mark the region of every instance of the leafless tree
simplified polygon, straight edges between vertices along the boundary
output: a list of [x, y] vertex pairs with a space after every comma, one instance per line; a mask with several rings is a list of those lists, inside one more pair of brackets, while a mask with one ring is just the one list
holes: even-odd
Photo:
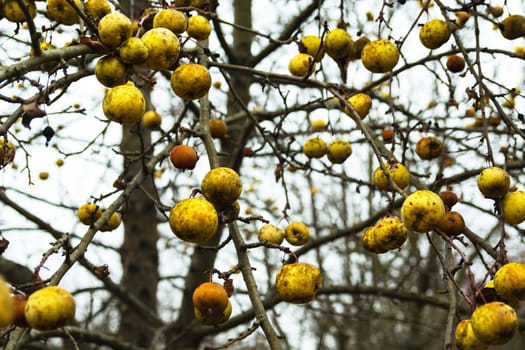
[[[511, 191], [523, 190], [525, 155], [524, 99], [520, 89], [524, 81], [522, 35], [513, 40], [503, 37], [506, 17], [524, 12], [522, 3], [502, 1], [393, 1], [288, 1], [111, 1], [111, 8], [135, 20], [137, 37], [152, 26], [153, 17], [161, 8], [176, 8], [189, 16], [204, 15], [214, 28], [209, 39], [196, 41], [184, 33], [177, 35], [183, 49], [176, 64], [159, 72], [140, 65], [127, 65], [126, 77], [142, 90], [147, 106], [162, 115], [161, 129], [150, 130], [141, 123], [124, 126], [106, 119], [101, 107], [106, 88], [94, 77], [94, 68], [102, 56], [119, 57], [119, 51], [102, 43], [96, 21], [82, 6], [74, 5], [80, 20], [69, 27], [49, 17], [45, 2], [36, 1], [37, 15], [31, 16], [32, 0], [2, 0], [0, 63], [1, 209], [0, 271], [14, 292], [29, 295], [43, 285], [62, 285], [75, 295], [77, 310], [74, 322], [50, 332], [10, 326], [1, 331], [4, 349], [300, 349], [347, 349], [383, 347], [387, 349], [455, 349], [454, 328], [489, 297], [484, 286], [504, 263], [523, 260], [523, 225], [505, 223], [501, 198], [489, 199], [478, 191], [477, 178], [486, 167], [499, 166], [511, 176]], [[239, 217], [222, 223], [212, 239], [202, 244], [187, 243], [174, 236], [168, 225], [170, 210], [180, 200], [199, 194], [203, 174], [215, 167], [229, 167], [240, 174], [243, 184]], [[467, 224], [460, 235], [448, 235], [437, 227], [424, 233], [409, 231], [407, 240], [400, 248], [375, 254], [363, 247], [362, 234], [384, 217], [401, 217], [400, 209], [407, 195], [423, 188], [434, 192], [453, 191], [459, 198], [453, 209], [461, 214]], [[354, 48], [364, 40], [388, 39], [400, 53], [399, 63], [385, 73], [370, 73], [358, 55], [337, 60], [327, 54], [303, 76], [290, 75], [288, 61], [299, 52], [301, 37], [314, 34], [323, 40], [337, 27], [352, 36]], [[311, 303], [297, 305], [284, 302], [275, 289], [276, 272], [284, 265], [298, 261], [316, 265], [323, 275], [323, 285]], [[191, 294], [201, 283], [210, 280], [233, 285], [231, 318], [216, 326], [205, 326], [196, 320]], [[210, 71], [214, 81], [206, 97], [185, 102], [169, 88], [172, 71], [183, 62], [198, 62]], [[302, 246], [259, 242], [256, 231], [267, 222], [283, 228], [291, 221], [305, 222], [312, 237]], [[303, 144], [315, 136], [325, 141], [344, 140], [351, 143], [352, 155], [342, 164], [304, 155]], [[374, 181], [374, 170], [390, 163], [406, 165], [410, 173], [409, 186], [383, 190]], [[427, 49], [418, 38], [421, 27], [431, 19], [443, 19], [451, 35], [439, 48]], [[170, 164], [169, 151], [181, 144], [193, 146], [200, 157], [194, 170], [179, 171]], [[424, 136], [434, 136], [444, 145], [438, 156], [422, 160], [415, 147]], [[102, 216], [87, 226], [78, 221], [77, 209], [90, 201], [104, 209]], [[366, 118], [347, 100], [358, 92], [369, 95], [373, 104]], [[209, 127], [210, 119], [225, 120], [227, 136], [213, 139]], [[523, 318], [518, 333], [500, 349], [523, 349]], [[113, 232], [100, 231], [114, 212], [121, 214], [123, 224]], [[462, 58], [466, 66], [455, 73], [446, 63], [452, 54]], [[26, 20], [14, 23], [7, 19], [11, 7], [19, 6]], [[327, 123], [324, 129], [312, 130], [311, 122], [320, 119]], [[6, 140], [16, 147], [16, 157], [11, 160]], [[520, 318], [524, 315], [517, 302], [514, 306]], [[42, 42], [57, 46], [48, 49]]]

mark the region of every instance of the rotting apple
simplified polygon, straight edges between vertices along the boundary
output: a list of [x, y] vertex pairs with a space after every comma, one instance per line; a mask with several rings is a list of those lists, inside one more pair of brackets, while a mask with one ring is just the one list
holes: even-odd
[[279, 294], [282, 299], [288, 302], [296, 304], [303, 304], [312, 301], [321, 287], [322, 283], [322, 278], [320, 270], [315, 266], [310, 264], [296, 262], [298, 263], [287, 264], [282, 266], [277, 273], [276, 278], [276, 287]]
[[434, 229], [440, 222], [445, 214], [445, 206], [439, 195], [429, 190], [417, 190], [406, 197], [403, 202], [401, 209], [401, 217], [403, 222], [407, 228], [415, 232], [424, 233]]
[[284, 231], [286, 241], [291, 244], [295, 246], [300, 246], [306, 244], [310, 238], [310, 232], [308, 228], [304, 223], [295, 221], [297, 222], [292, 222], [287, 225]]
[[201, 182], [201, 189], [205, 198], [219, 208], [224, 207], [233, 203], [240, 197], [242, 190], [242, 182], [238, 173], [233, 169], [226, 167], [216, 167], [218, 168], [211, 169], [203, 178]]
[[175, 235], [186, 242], [195, 243], [202, 243], [208, 241], [217, 232], [218, 226], [218, 215], [216, 210], [212, 203], [203, 198], [197, 197], [184, 199], [176, 203], [170, 212], [169, 219], [169, 224], [172, 231]]

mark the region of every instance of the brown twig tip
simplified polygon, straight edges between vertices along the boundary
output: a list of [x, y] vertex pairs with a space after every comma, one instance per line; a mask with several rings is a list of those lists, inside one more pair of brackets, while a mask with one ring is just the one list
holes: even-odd
[[94, 268], [94, 274], [101, 279], [105, 278], [105, 277], [109, 276], [110, 272], [109, 273], [109, 268], [107, 264], [103, 264], [105, 265], [101, 265]]
[[9, 245], [9, 241], [6, 239], [2, 238], [1, 240], [0, 238], [0, 255], [3, 254], [8, 247]]
[[226, 291], [228, 295], [228, 297], [231, 297], [233, 295], [235, 288], [233, 283], [233, 279], [232, 279], [229, 278], [224, 281], [223, 286]]
[[34, 277], [36, 281], [41, 281], [39, 274], [40, 269], [43, 267], [48, 258], [52, 255], [57, 253], [63, 247], [66, 252], [66, 259], [68, 259], [69, 255], [66, 248], [68, 247], [69, 243], [69, 234], [66, 234], [60, 238], [51, 244], [52, 244], [51, 248], [44, 252], [41, 260], [34, 270]]
[[239, 334], [238, 336], [233, 338], [229, 338], [227, 342], [225, 344], [217, 346], [207, 346], [203, 348], [206, 350], [217, 350], [229, 348], [232, 345], [246, 338], [253, 333], [260, 327], [259, 322], [254, 322], [249, 328]]
[[[260, 247], [264, 247], [273, 249], [277, 249], [291, 256], [292, 256], [296, 263], [299, 261], [298, 256], [288, 247], [266, 241], [262, 241], [264, 242], [258, 242], [245, 244], [241, 247], [246, 250], [255, 248]], [[283, 258], [283, 262], [287, 260]]]
[[194, 198], [195, 197], [199, 194], [202, 194], [202, 190], [199, 188], [195, 188], [191, 190], [190, 198]]

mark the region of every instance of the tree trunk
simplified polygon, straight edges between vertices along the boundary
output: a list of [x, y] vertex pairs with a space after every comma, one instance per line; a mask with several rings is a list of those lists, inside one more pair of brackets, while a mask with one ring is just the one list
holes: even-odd
[[[156, 244], [158, 239], [156, 211], [155, 202], [150, 198], [155, 196], [153, 180], [151, 176], [146, 179], [144, 183], [131, 194], [122, 209], [122, 214], [124, 226], [124, 240], [121, 250], [123, 273], [121, 284], [128, 291], [133, 294], [149, 308], [156, 310], [157, 300], [156, 296], [158, 279], [158, 253]], [[125, 158], [125, 180], [134, 176], [141, 168], [143, 161], [137, 157], [143, 152], [143, 147], [148, 147], [150, 143], [150, 138], [147, 132], [141, 132], [140, 136], [134, 132], [135, 127], [123, 127], [123, 136], [121, 144], [121, 149]], [[154, 331], [146, 326], [142, 317], [126, 305], [120, 305], [121, 312], [119, 334], [122, 339], [138, 345], [146, 347], [150, 344]], [[133, 163], [129, 163], [128, 159], [134, 159]]]
[[[228, 123], [228, 136], [223, 140], [221, 152], [225, 155], [220, 158], [221, 165], [230, 167], [236, 170], [239, 169], [242, 163], [242, 149], [245, 145], [248, 137], [253, 131], [254, 125], [252, 120], [248, 117], [232, 123]], [[231, 75], [231, 84], [227, 108], [229, 116], [234, 115], [238, 112], [243, 111], [244, 106], [248, 105], [250, 98], [251, 75], [239, 72]], [[233, 29], [233, 45], [231, 50], [234, 55], [238, 55], [234, 59], [236, 62], [239, 57], [246, 61], [251, 61], [251, 47], [254, 35], [249, 32]], [[252, 28], [251, 0], [234, 0], [234, 20], [237, 25], [248, 28]]]
[[[158, 238], [156, 205], [152, 198], [156, 197], [153, 176], [148, 176], [141, 186], [133, 191], [121, 209], [124, 228], [124, 240], [121, 250], [121, 257], [123, 273], [121, 283], [124, 289], [136, 296], [146, 307], [156, 310], [157, 306], [157, 286], [159, 278], [157, 242]], [[143, 153], [151, 146], [151, 136], [149, 131], [135, 126], [123, 126], [123, 133], [120, 148], [124, 158], [124, 173], [121, 180], [127, 181], [140, 171], [148, 155]], [[122, 302], [119, 306], [120, 314], [119, 337], [138, 346], [149, 347], [155, 331], [147, 325], [142, 317], [132, 308]], [[125, 11], [132, 19], [138, 15], [138, 9], [144, 9], [150, 6], [143, 0], [137, 0], [132, 2], [120, 2]], [[147, 102], [149, 100], [149, 87], [142, 89]]]

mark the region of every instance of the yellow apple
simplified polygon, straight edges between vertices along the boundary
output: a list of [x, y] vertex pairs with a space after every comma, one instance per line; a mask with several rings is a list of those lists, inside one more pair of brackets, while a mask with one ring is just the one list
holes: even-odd
[[304, 223], [300, 222], [292, 222], [287, 225], [284, 232], [286, 241], [291, 244], [295, 246], [299, 246], [303, 245], [307, 243], [310, 237], [310, 232], [308, 228]]
[[525, 191], [522, 191], [518, 191], [510, 192], [503, 198], [502, 205], [503, 217], [505, 222], [512, 225], [517, 225], [525, 221]]
[[482, 305], [476, 308], [471, 317], [471, 323], [474, 334], [481, 342], [490, 345], [500, 345], [504, 344], [514, 337], [518, 330], [518, 318], [514, 309], [510, 306], [502, 302], [494, 301]]
[[403, 202], [401, 209], [401, 214], [402, 220], [406, 227], [411, 230], [422, 233], [427, 232], [435, 228], [440, 222], [445, 214], [445, 207], [441, 198], [434, 192], [427, 190], [418, 190], [407, 196]]
[[52, 330], [63, 326], [74, 319], [75, 313], [75, 301], [72, 295], [64, 289], [58, 286], [47, 286], [31, 294], [28, 299], [25, 306], [25, 317], [30, 327], [39, 330]]
[[510, 187], [510, 178], [507, 172], [503, 168], [493, 166], [482, 170], [477, 179], [478, 189], [479, 187], [480, 192], [488, 198], [499, 198], [504, 197], [507, 193]]
[[507, 301], [520, 300], [525, 300], [525, 264], [520, 262], [509, 262], [499, 268], [494, 276], [494, 287], [497, 294]]
[[259, 229], [258, 234], [258, 241], [263, 242], [267, 241], [278, 245], [282, 243], [285, 235], [283, 230], [282, 230], [276, 226], [271, 224], [265, 224]]
[[282, 299], [290, 303], [299, 304], [308, 303], [314, 299], [322, 284], [322, 278], [320, 270], [316, 266], [305, 263], [294, 263], [284, 265], [281, 267], [276, 276], [276, 287], [279, 294]]

